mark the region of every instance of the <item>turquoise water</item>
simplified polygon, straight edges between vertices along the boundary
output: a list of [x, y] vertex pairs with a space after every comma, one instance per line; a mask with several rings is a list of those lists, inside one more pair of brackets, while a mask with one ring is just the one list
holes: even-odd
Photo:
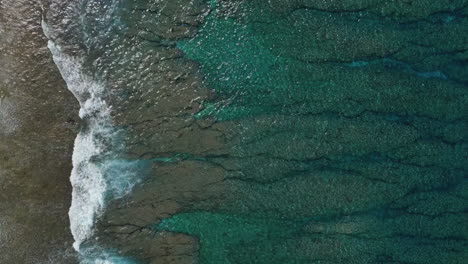
[[[262, 264], [313, 263], [463, 263], [467, 256], [467, 163], [468, 5], [466, 1], [416, 1], [403, 2], [370, 0], [341, 2], [305, 0], [289, 1], [232, 0], [216, 1], [134, 1], [111, 5], [90, 1], [79, 7], [87, 16], [74, 14], [70, 20], [86, 22], [74, 39], [64, 39], [58, 34], [50, 36], [65, 47], [62, 52], [78, 57], [86, 74], [104, 85], [103, 99], [110, 106], [109, 115], [113, 127], [124, 131], [116, 156], [145, 166], [144, 172], [135, 170], [140, 182], [124, 197], [110, 200], [95, 219], [93, 232], [84, 243], [145, 263]], [[56, 22], [55, 26], [72, 32], [75, 28]], [[121, 175], [118, 166], [113, 174]]]
[[[216, 92], [216, 99], [204, 103], [205, 109], [195, 114], [198, 119], [212, 118], [220, 122], [233, 120], [249, 132], [233, 147], [235, 155], [246, 156], [259, 153], [268, 157], [260, 161], [239, 161], [238, 168], [242, 173], [243, 187], [249, 190], [232, 199], [237, 199], [217, 213], [200, 211], [177, 214], [156, 227], [196, 236], [201, 243], [199, 263], [462, 263], [466, 234], [466, 215], [455, 213], [444, 214], [443, 210], [464, 210], [464, 199], [455, 194], [465, 189], [466, 147], [464, 140], [466, 133], [466, 81], [453, 79], [435, 65], [421, 63], [415, 58], [388, 54], [379, 50], [367, 51], [365, 45], [372, 49], [372, 41], [395, 42], [421, 38], [425, 31], [413, 26], [398, 25], [397, 21], [380, 22], [365, 12], [335, 15], [306, 8], [276, 13], [260, 2], [240, 3], [234, 14], [221, 14], [220, 5], [208, 16], [195, 38], [179, 41], [177, 45], [187, 57], [200, 63], [200, 69], [208, 84]], [[313, 22], [321, 23], [319, 27], [336, 27], [337, 35], [322, 41], [314, 40]], [[372, 32], [372, 27], [384, 32], [369, 37], [370, 44], [354, 42]], [[416, 26], [437, 28], [445, 27], [441, 24], [415, 21]], [[354, 16], [369, 15], [369, 22], [353, 25]], [[257, 124], [263, 118], [282, 124], [265, 127]], [[271, 166], [276, 158], [279, 171], [268, 171], [265, 165]], [[340, 35], [346, 36], [350, 46], [346, 48], [339, 42]], [[436, 132], [447, 126], [458, 127], [443, 134]], [[349, 135], [339, 135], [335, 129], [348, 131]], [[321, 137], [319, 133], [331, 133], [333, 137]], [[432, 41], [433, 48], [438, 47], [437, 38]], [[326, 129], [315, 128], [327, 122]], [[454, 142], [443, 138], [457, 136]], [[422, 64], [417, 70], [413, 63]]]

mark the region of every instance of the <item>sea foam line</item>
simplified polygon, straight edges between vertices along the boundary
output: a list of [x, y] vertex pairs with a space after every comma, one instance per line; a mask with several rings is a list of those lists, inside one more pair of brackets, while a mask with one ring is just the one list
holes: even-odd
[[[93, 236], [93, 228], [96, 220], [105, 208], [106, 201], [124, 196], [131, 191], [133, 186], [138, 182], [137, 173], [139, 163], [119, 158], [119, 152], [124, 148], [119, 142], [119, 138], [122, 131], [114, 127], [111, 118], [111, 108], [104, 99], [106, 92], [105, 86], [87, 75], [82, 68], [82, 63], [79, 59], [68, 55], [61, 51], [60, 47], [49, 39], [48, 47], [52, 54], [53, 59], [66, 83], [68, 88], [78, 100], [80, 105], [79, 117], [85, 121], [86, 125], [78, 135], [75, 140], [72, 158], [73, 167], [70, 179], [73, 188], [71, 205], [69, 213], [71, 231], [75, 241], [73, 247], [83, 256], [83, 263], [113, 263], [110, 257], [107, 259], [105, 252], [94, 252], [89, 247], [95, 245], [87, 245], [84, 250], [81, 245]], [[48, 35], [47, 23], [43, 22], [44, 34]], [[121, 258], [118, 263], [122, 263]]]
[[94, 224], [97, 215], [101, 213], [104, 207], [105, 193], [107, 188], [102, 165], [98, 163], [99, 158], [105, 156], [109, 150], [106, 149], [104, 140], [112, 136], [113, 130], [110, 115], [110, 108], [102, 98], [104, 90], [103, 86], [85, 75], [82, 70], [81, 63], [61, 52], [59, 47], [49, 40], [48, 47], [53, 56], [53, 59], [66, 83], [68, 88], [78, 100], [81, 108], [80, 107], [79, 117], [86, 121], [87, 127], [76, 136], [72, 159], [73, 167], [70, 180], [73, 188], [72, 195], [72, 201], [69, 213], [71, 231], [75, 241], [74, 248], [79, 252], [81, 243], [91, 237]]

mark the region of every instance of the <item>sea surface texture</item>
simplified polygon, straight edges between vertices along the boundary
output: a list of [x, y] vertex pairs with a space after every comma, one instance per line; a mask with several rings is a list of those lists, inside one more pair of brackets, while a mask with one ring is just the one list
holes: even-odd
[[41, 31], [41, 6], [38, 0], [0, 0], [0, 264], [77, 264], [72, 247], [73, 238], [70, 232], [67, 212], [70, 206], [71, 188], [69, 181], [71, 166], [71, 156], [78, 126], [78, 104], [64, 83], [47, 47], [47, 40]]
[[79, 103], [81, 124], [74, 146], [71, 185], [73, 189], [69, 216], [75, 249], [82, 264], [433, 264], [465, 264], [468, 258], [468, 143], [468, 0], [462, 0], [161, 0], [45, 0], [41, 6], [42, 31], [48, 40], [47, 47], [68, 88]]

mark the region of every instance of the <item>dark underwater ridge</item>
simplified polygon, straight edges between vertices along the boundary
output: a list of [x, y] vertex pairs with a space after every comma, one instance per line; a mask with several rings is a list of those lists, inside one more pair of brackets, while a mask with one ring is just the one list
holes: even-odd
[[75, 248], [82, 264], [298, 264], [321, 263], [364, 264], [368, 263], [417, 264], [429, 263], [462, 264], [468, 260], [468, 180], [468, 0], [423, 0], [415, 1], [352, 0], [346, 1], [318, 0], [105, 0], [47, 0], [42, 7], [42, 27], [55, 63], [68, 87], [80, 104], [81, 128], [75, 140], [71, 178], [73, 190], [69, 217]]

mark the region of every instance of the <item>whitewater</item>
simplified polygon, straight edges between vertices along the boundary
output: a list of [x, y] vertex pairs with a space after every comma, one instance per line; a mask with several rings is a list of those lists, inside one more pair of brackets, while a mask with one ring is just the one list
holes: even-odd
[[73, 188], [71, 206], [69, 210], [70, 227], [74, 240], [73, 248], [80, 254], [82, 263], [108, 264], [117, 263], [129, 263], [124, 259], [103, 251], [89, 241], [94, 234], [94, 225], [97, 219], [104, 211], [107, 202], [122, 197], [130, 192], [133, 186], [138, 183], [137, 163], [119, 158], [118, 154], [124, 147], [120, 142], [123, 131], [115, 127], [112, 122], [111, 113], [112, 108], [105, 100], [106, 93], [105, 84], [87, 75], [84, 71], [80, 58], [70, 56], [61, 51], [61, 47], [49, 38], [49, 30], [47, 24], [43, 20], [42, 25], [44, 33], [49, 39], [48, 47], [53, 57], [54, 62], [58, 68], [68, 88], [76, 98], [80, 105], [79, 116], [85, 123], [75, 140], [72, 161], [73, 167], [70, 179]]

